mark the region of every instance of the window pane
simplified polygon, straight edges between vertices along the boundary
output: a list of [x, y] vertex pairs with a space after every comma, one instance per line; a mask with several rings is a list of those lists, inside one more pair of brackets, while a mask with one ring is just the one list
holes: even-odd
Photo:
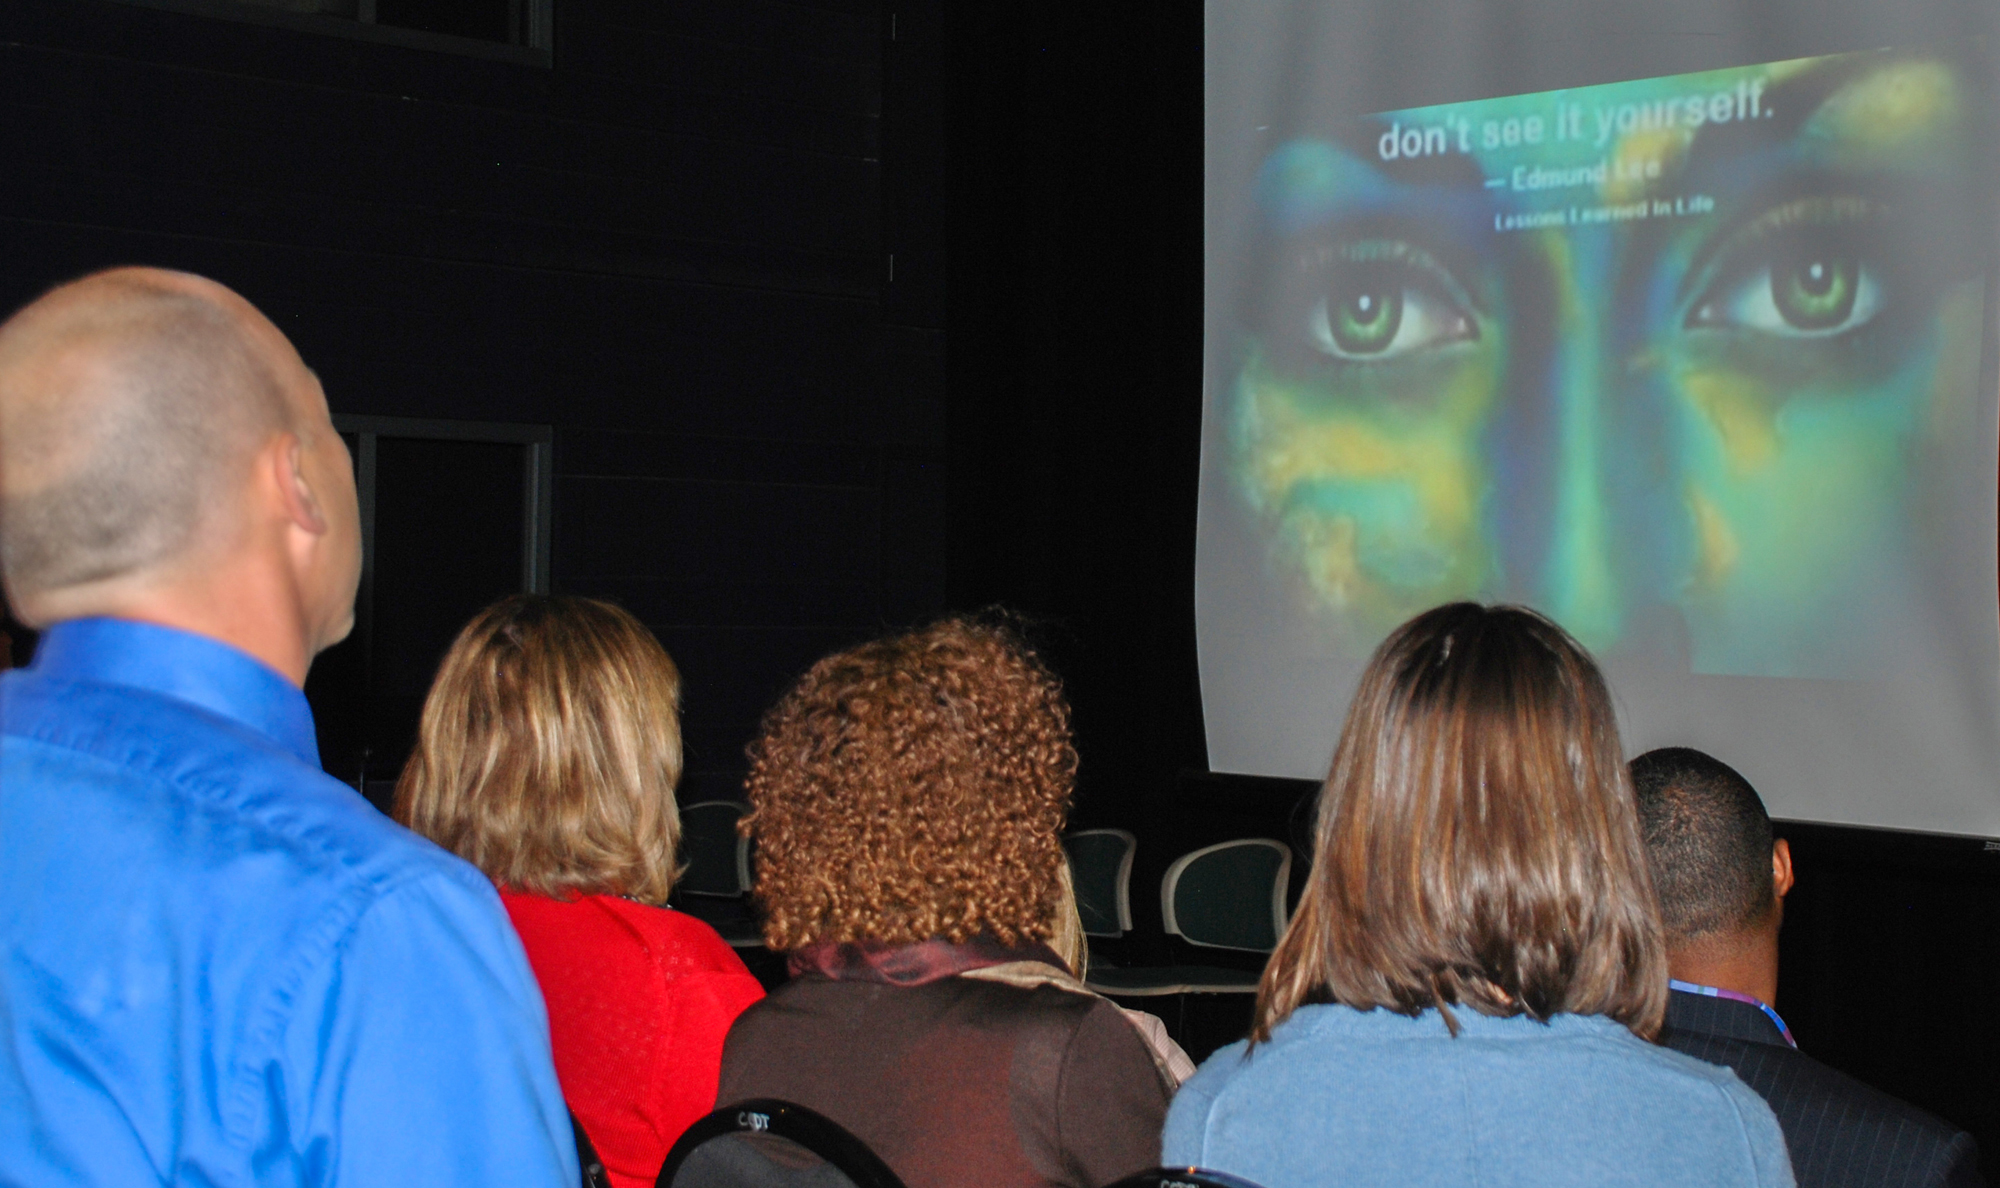
[[353, 19], [358, 16], [358, 0], [241, 0], [241, 2], [268, 9], [291, 13], [328, 15]]
[[521, 43], [526, 39], [520, 35], [522, 0], [376, 0], [376, 19], [379, 24], [498, 42]]

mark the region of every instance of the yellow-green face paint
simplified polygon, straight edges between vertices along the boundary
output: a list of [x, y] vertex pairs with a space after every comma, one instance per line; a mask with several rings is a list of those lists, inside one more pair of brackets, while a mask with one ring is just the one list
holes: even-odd
[[1238, 494], [1264, 526], [1272, 566], [1333, 637], [1369, 641], [1419, 609], [1455, 598], [1510, 599], [1536, 604], [1597, 650], [1655, 646], [1669, 633], [1697, 672], [1843, 676], [1879, 662], [1863, 626], [1892, 607], [1925, 542], [1917, 529], [1936, 477], [1970, 457], [1951, 431], [1974, 423], [1986, 296], [1978, 137], [1991, 135], [1965, 70], [1942, 55], [1881, 51], [1383, 114], [1332, 133], [1302, 132], [1280, 143], [1257, 176], [1265, 267], [1246, 307], [1226, 398], [1228, 463]]

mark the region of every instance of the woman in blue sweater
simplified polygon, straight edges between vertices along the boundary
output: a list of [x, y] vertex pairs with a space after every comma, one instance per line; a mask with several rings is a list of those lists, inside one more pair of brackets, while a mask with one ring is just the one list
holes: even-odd
[[1218, 1051], [1178, 1093], [1164, 1134], [1164, 1162], [1227, 1171], [1271, 1188], [1661, 1186], [1790, 1186], [1793, 1181], [1781, 1132], [1767, 1106], [1728, 1071], [1656, 1046], [1668, 981], [1660, 929], [1611, 703], [1602, 677], [1584, 650], [1555, 624], [1528, 610], [1457, 603], [1422, 614], [1393, 633], [1376, 652], [1359, 686], [1319, 800], [1315, 865], [1296, 914], [1263, 976], [1250, 1041]]

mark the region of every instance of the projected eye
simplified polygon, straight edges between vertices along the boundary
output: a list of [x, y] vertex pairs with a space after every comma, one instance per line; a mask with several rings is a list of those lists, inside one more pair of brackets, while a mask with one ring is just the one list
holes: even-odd
[[1367, 260], [1341, 259], [1328, 269], [1324, 286], [1305, 312], [1306, 334], [1319, 353], [1342, 359], [1384, 360], [1448, 342], [1478, 338], [1476, 326], [1461, 304], [1450, 295], [1447, 275], [1423, 254], [1400, 244], [1384, 246], [1387, 259]]
[[1356, 293], [1343, 294], [1337, 299], [1323, 299], [1315, 305], [1309, 321], [1309, 329], [1315, 341], [1329, 353], [1350, 356], [1382, 353], [1394, 344], [1404, 321], [1404, 302], [1402, 292], [1393, 286], [1377, 285]]
[[1808, 253], [1809, 257], [1776, 261], [1757, 271], [1719, 299], [1698, 304], [1690, 321], [1697, 325], [1738, 325], [1769, 333], [1802, 337], [1823, 337], [1836, 335], [1869, 323], [1881, 310], [1881, 287], [1873, 271], [1853, 256]]
[[1820, 200], [1791, 204], [1760, 219], [1741, 235], [1724, 274], [1695, 304], [1688, 316], [1689, 327], [1739, 327], [1773, 335], [1798, 338], [1834, 337], [1870, 323], [1883, 311], [1883, 281], [1854, 233], [1873, 211], [1859, 202]]

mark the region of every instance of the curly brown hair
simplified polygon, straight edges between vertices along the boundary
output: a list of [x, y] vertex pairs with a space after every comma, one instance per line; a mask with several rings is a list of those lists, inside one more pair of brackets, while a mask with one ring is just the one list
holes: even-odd
[[824, 942], [912, 943], [937, 938], [960, 943], [982, 933], [1008, 944], [1049, 938], [1060, 902], [1061, 834], [1078, 766], [1060, 682], [1014, 631], [992, 622], [956, 617], [823, 658], [769, 711], [749, 752], [748, 797], [753, 810], [742, 824], [758, 845], [756, 894], [765, 914], [765, 940], [781, 952]]

